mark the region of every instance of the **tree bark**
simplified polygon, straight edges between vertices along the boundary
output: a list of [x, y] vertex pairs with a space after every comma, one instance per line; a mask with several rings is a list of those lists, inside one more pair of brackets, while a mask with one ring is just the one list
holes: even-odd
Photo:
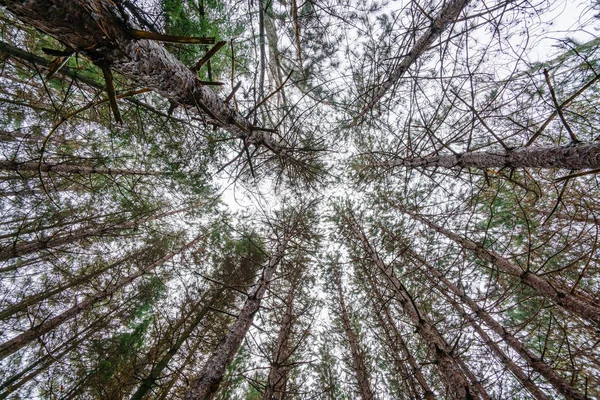
[[135, 254], [132, 254], [93, 272], [79, 277], [63, 285], [59, 285], [55, 287], [37, 294], [29, 296], [20, 301], [19, 303], [11, 305], [0, 312], [0, 320], [5, 320], [16, 313], [26, 311], [29, 306], [36, 304], [70, 288], [87, 282], [94, 278], [111, 269], [124, 263], [130, 259], [140, 254], [139, 252]]
[[83, 311], [90, 309], [99, 302], [108, 298], [113, 295], [116, 291], [131, 283], [141, 276], [148, 273], [184, 251], [200, 241], [203, 237], [203, 234], [186, 245], [177, 250], [172, 252], [150, 265], [127, 277], [114, 284], [110, 285], [81, 302], [73, 306], [55, 317], [46, 320], [40, 324], [33, 327], [0, 345], [0, 361], [25, 346], [32, 341], [53, 330], [63, 323], [73, 318], [78, 315]]
[[262, 299], [268, 287], [277, 267], [285, 252], [289, 238], [285, 235], [269, 259], [268, 265], [264, 269], [261, 277], [251, 290], [236, 320], [224, 338], [207, 361], [200, 375], [193, 380], [185, 396], [185, 400], [210, 400], [215, 396], [227, 367], [231, 363], [251, 325], [255, 314], [259, 310]]
[[345, 302], [341, 282], [340, 273], [336, 268], [333, 273], [336, 286], [342, 321], [345, 335], [350, 347], [352, 361], [352, 365], [358, 385], [360, 394], [362, 400], [373, 400], [374, 398], [366, 363], [364, 357], [364, 353], [361, 348], [358, 338], [354, 332], [352, 326]]
[[[455, 399], [474, 399], [477, 394], [452, 354], [451, 348], [426, 314], [420, 310], [404, 286], [385, 264], [368, 240], [352, 214], [346, 219], [355, 238], [361, 243], [364, 250], [389, 283], [403, 309], [404, 313], [409, 317], [415, 326], [416, 330], [428, 347], [433, 357], [441, 375], [447, 386], [451, 397]], [[365, 273], [369, 273], [369, 271], [365, 269]]]
[[98, 66], [114, 70], [142, 87], [151, 88], [174, 103], [192, 110], [196, 110], [212, 124], [220, 126], [249, 145], [263, 146], [280, 155], [285, 155], [288, 150], [278, 140], [274, 135], [253, 128], [252, 123], [241, 114], [230, 108], [227, 103], [209, 88], [201, 84], [196, 74], [178, 60], [160, 44], [154, 41], [133, 38], [131, 32], [135, 27], [128, 22], [114, 2], [109, 0], [75, 0], [71, 1], [37, 0], [28, 1], [12, 0], [0, 0], [0, 4], [16, 15], [19, 19], [48, 34], [88, 58]]
[[488, 313], [480, 307], [460, 289], [444, 276], [444, 274], [411, 249], [407, 247], [406, 251], [421, 265], [426, 268], [425, 278], [433, 284], [437, 285], [432, 276], [445, 286], [439, 291], [454, 307], [457, 311], [465, 316], [466, 320], [472, 322], [473, 326], [487, 344], [495, 351], [499, 358], [536, 399], [547, 399], [538, 386], [527, 377], [520, 367], [516, 366], [512, 360], [501, 351], [498, 347], [477, 324], [473, 322], [473, 318], [468, 316], [459, 304], [448, 295], [444, 289], [448, 289], [457, 297], [496, 334], [500, 337], [531, 366], [531, 368], [542, 376], [560, 393], [569, 399], [585, 400], [585, 396], [566, 381], [544, 362], [542, 358], [538, 356], [526, 347], [514, 336]]
[[584, 319], [591, 321], [600, 326], [600, 308], [583, 300], [545, 279], [527, 270], [524, 271], [520, 266], [506, 258], [495, 252], [487, 249], [471, 240], [463, 237], [440, 226], [413, 212], [411, 212], [402, 207], [399, 207], [402, 211], [434, 230], [444, 235], [457, 243], [463, 248], [473, 252], [477, 257], [492, 264], [497, 267], [500, 271], [520, 278], [521, 282], [530, 287], [539, 295], [550, 299], [560, 306]]
[[374, 165], [389, 168], [399, 167], [420, 168], [434, 167], [449, 168], [478, 168], [482, 169], [495, 168], [555, 168], [575, 170], [593, 168], [600, 168], [600, 141], [585, 142], [564, 146], [535, 146], [518, 148], [507, 150], [500, 149], [496, 150], [476, 151], [403, 160], [403, 159], [392, 160]]

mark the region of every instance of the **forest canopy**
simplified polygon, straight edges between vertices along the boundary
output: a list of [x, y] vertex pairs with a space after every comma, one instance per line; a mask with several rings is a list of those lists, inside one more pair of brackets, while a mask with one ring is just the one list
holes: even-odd
[[600, 38], [600, 5], [597, 1], [495, 0], [310, 0], [227, 2], [220, 0], [0, 0], [0, 259], [0, 399], [331, 399], [600, 399], [600, 179]]

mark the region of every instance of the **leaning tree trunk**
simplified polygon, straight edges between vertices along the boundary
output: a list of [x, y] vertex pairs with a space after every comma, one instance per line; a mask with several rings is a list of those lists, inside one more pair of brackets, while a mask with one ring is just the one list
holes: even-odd
[[435, 18], [431, 20], [431, 24], [427, 29], [416, 41], [411, 49], [406, 54], [402, 60], [389, 75], [384, 83], [380, 87], [378, 91], [373, 98], [364, 107], [356, 119], [357, 121], [378, 103], [391, 87], [396, 84], [403, 77], [410, 67], [413, 64], [432, 46], [435, 41], [448, 26], [455, 21], [466, 6], [468, 2], [467, 0], [451, 0], [446, 3]]
[[[426, 268], [425, 276], [434, 286], [439, 284], [431, 277], [434, 277], [445, 286], [440, 291], [447, 299], [468, 321], [473, 319], [467, 316], [463, 309], [446, 292], [446, 288], [457, 297], [477, 316], [527, 362], [533, 370], [542, 376], [561, 394], [570, 399], [585, 400], [585, 396], [559, 375], [540, 357], [527, 348], [514, 336], [488, 313], [480, 307], [460, 289], [455, 285], [440, 271], [411, 249], [407, 247], [406, 251], [422, 265]], [[473, 321], [473, 325], [488, 345], [497, 353], [499, 357], [537, 400], [547, 398], [541, 391], [525, 374], [520, 367], [516, 366], [478, 326]]]
[[392, 168], [397, 167], [422, 168], [432, 167], [451, 168], [478, 168], [482, 169], [497, 168], [550, 168], [575, 170], [593, 168], [600, 168], [600, 141], [585, 142], [563, 146], [538, 146], [524, 147], [507, 150], [503, 149], [479, 151], [473, 151], [469, 152], [408, 159], [396, 159], [370, 165], [374, 167]]
[[258, 129], [248, 119], [232, 108], [211, 89], [201, 84], [196, 73], [184, 65], [160, 44], [154, 41], [135, 38], [135, 29], [120, 10], [116, 3], [110, 0], [75, 0], [71, 1], [41, 0], [22, 1], [18, 0], [0, 0], [0, 4], [16, 15], [19, 19], [48, 34], [80, 54], [84, 55], [101, 68], [114, 70], [142, 87], [153, 89], [174, 103], [198, 112], [212, 124], [222, 127], [234, 136], [244, 140], [247, 145], [265, 146], [276, 153], [283, 155], [288, 151], [274, 135]]
[[374, 398], [366, 363], [364, 357], [364, 352], [361, 348], [358, 338], [352, 328], [352, 324], [350, 320], [345, 302], [341, 283], [340, 272], [336, 269], [334, 269], [333, 274], [337, 292], [340, 309], [340, 315], [342, 319], [343, 327], [345, 336], [349, 344], [351, 353], [352, 365], [358, 385], [361, 399], [364, 400], [373, 400]]
[[203, 238], [202, 234], [191, 242], [177, 250], [170, 253], [152, 264], [141, 269], [137, 272], [125, 278], [114, 284], [109, 285], [104, 289], [97, 292], [85, 300], [78, 303], [55, 317], [46, 320], [40, 324], [33, 327], [0, 345], [0, 360], [17, 351], [31, 342], [37, 339], [56, 328], [63, 323], [77, 316], [83, 311], [88, 310], [101, 301], [111, 297], [118, 290], [131, 283], [135, 280], [143, 275], [148, 273], [189, 248], [199, 242]]
[[29, 306], [36, 304], [68, 289], [79, 285], [89, 281], [105, 272], [122, 264], [141, 253], [142, 252], [136, 252], [138, 253], [131, 254], [117, 261], [83, 276], [78, 277], [63, 285], [59, 285], [39, 293], [23, 298], [19, 303], [9, 306], [1, 311], [0, 312], [0, 320], [4, 320], [19, 312], [25, 312]]
[[444, 235], [457, 243], [462, 247], [474, 253], [477, 257], [490, 263], [497, 267], [500, 271], [520, 278], [521, 282], [530, 287], [539, 295], [551, 299], [566, 310], [571, 312], [600, 326], [600, 308], [583, 300], [545, 279], [528, 270], [524, 270], [518, 265], [495, 252], [487, 249], [471, 240], [463, 237], [438, 225], [415, 213], [407, 210], [403, 207], [399, 207], [402, 211], [434, 230]]
[[[416, 327], [416, 331], [424, 341], [431, 352], [441, 376], [448, 388], [450, 395], [453, 399], [474, 399], [478, 392], [469, 384], [469, 380], [454, 357], [451, 348], [427, 315], [420, 310], [404, 286], [385, 264], [368, 240], [352, 214], [346, 220], [353, 235], [361, 244], [367, 255], [387, 280], [395, 294], [405, 313]], [[366, 274], [371, 273], [363, 266]]]
[[207, 361], [200, 375], [192, 381], [185, 396], [185, 400], [210, 400], [215, 396], [226, 369], [232, 361], [249, 329], [256, 313], [260, 307], [262, 299], [268, 287], [278, 265], [285, 253], [289, 238], [285, 235], [269, 259], [268, 265], [264, 269], [262, 275], [250, 292], [236, 320], [224, 338]]

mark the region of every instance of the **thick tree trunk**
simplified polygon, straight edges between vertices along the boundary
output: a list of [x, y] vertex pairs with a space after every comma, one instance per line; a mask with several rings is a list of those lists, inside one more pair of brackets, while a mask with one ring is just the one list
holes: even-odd
[[491, 250], [485, 249], [483, 246], [463, 237], [440, 226], [415, 213], [400, 207], [402, 211], [406, 213], [427, 226], [451, 239], [457, 243], [462, 247], [472, 252], [478, 257], [492, 264], [503, 272], [520, 278], [521, 282], [530, 287], [539, 295], [550, 299], [565, 309], [600, 326], [600, 308], [583, 300], [567, 291], [530, 271], [525, 271], [517, 264], [503, 257], [499, 254]]
[[220, 126], [249, 145], [264, 145], [276, 153], [283, 155], [288, 151], [274, 136], [266, 132], [253, 129], [251, 122], [240, 113], [230, 108], [228, 104], [209, 88], [201, 84], [196, 74], [178, 60], [160, 44], [154, 41], [133, 38], [131, 30], [136, 28], [130, 24], [113, 1], [107, 0], [75, 0], [71, 1], [43, 0], [22, 1], [18, 0], [0, 0], [0, 5], [4, 6], [21, 20], [50, 35], [76, 51], [86, 56], [99, 66], [113, 70], [141, 86], [153, 89], [174, 103], [200, 112], [210, 123]]
[[107, 168], [100, 168], [84, 166], [80, 166], [65, 164], [54, 164], [44, 163], [40, 165], [36, 162], [19, 162], [6, 160], [2, 160], [0, 163], [0, 170], [15, 171], [36, 172], [40, 171], [45, 172], [52, 172], [66, 174], [75, 174], [84, 175], [99, 174], [116, 176], [117, 175], [131, 175], [154, 176], [162, 175], [162, 172]]
[[[488, 313], [480, 307], [460, 289], [444, 276], [440, 271], [411, 249], [407, 248], [406, 251], [426, 269], [425, 277], [434, 285], [439, 285], [432, 277], [436, 278], [444, 286], [440, 291], [447, 299], [468, 321], [472, 321], [472, 317], [467, 316], [462, 307], [447, 294], [445, 289], [448, 289], [466, 305], [478, 317], [528, 363], [534, 371], [542, 376], [560, 393], [570, 399], [585, 400], [585, 396], [566, 381], [544, 362], [543, 359], [524, 346], [518, 339], [509, 332]], [[530, 392], [536, 399], [543, 399], [547, 398], [541, 391], [511, 359], [505, 355], [474, 321], [473, 325], [484, 340], [498, 355], [500, 360], [505, 364]]]
[[417, 40], [411, 49], [406, 54], [402, 60], [390, 74], [384, 83], [381, 84], [379, 89], [375, 96], [365, 106], [357, 118], [358, 120], [377, 104], [392, 86], [396, 84], [404, 75], [411, 65], [417, 61], [449, 25], [456, 20], [469, 1], [466, 0], [450, 0], [444, 4], [438, 15], [432, 21], [429, 27]]
[[345, 336], [349, 343], [352, 361], [352, 365], [359, 389], [361, 398], [363, 400], [373, 400], [374, 397], [369, 375], [364, 357], [364, 353], [360, 345], [359, 340], [352, 328], [352, 324], [348, 313], [344, 298], [339, 272], [336, 268], [333, 273], [336, 286], [340, 310]]
[[540, 168], [550, 168], [578, 170], [579, 169], [600, 168], [600, 141], [593, 141], [564, 146], [527, 147], [512, 149], [508, 151], [501, 149], [496, 150], [476, 151], [403, 160], [393, 160], [375, 165], [390, 168], [402, 166], [412, 168], [418, 167], [423, 168], [431, 167], [454, 168], [478, 168], [482, 169], [495, 168], [525, 168], [529, 167]]
[[[419, 309], [404, 286], [385, 264], [370, 243], [352, 215], [346, 219], [355, 238], [361, 243], [364, 250], [389, 283], [404, 312], [411, 320], [415, 326], [416, 330], [428, 347], [433, 357], [441, 375], [447, 385], [450, 395], [454, 399], [472, 399], [477, 396], [476, 391], [470, 384], [461, 367], [454, 358], [451, 348], [426, 314]], [[366, 269], [365, 274], [370, 272]]]
[[55, 317], [46, 320], [40, 324], [33, 327], [0, 345], [0, 360], [5, 358], [25, 346], [32, 341], [53, 330], [63, 323], [77, 316], [83, 311], [90, 309], [99, 302], [108, 298], [120, 289], [129, 284], [143, 275], [148, 273], [184, 251], [200, 241], [203, 237], [202, 235], [191, 242], [177, 250], [170, 253], [154, 263], [146, 267], [114, 284], [110, 285], [81, 302], [73, 306]]
[[292, 279], [285, 301], [285, 311], [280, 326], [277, 339], [275, 343], [273, 358], [270, 364], [270, 370], [268, 375], [267, 384], [263, 396], [263, 400], [283, 400], [286, 396], [287, 392], [288, 372], [286, 365], [290, 356], [290, 352], [289, 343], [293, 320], [293, 308], [295, 296], [295, 281]]
[[231, 363], [250, 327], [256, 313], [259, 309], [263, 297], [268, 287], [278, 265], [284, 255], [289, 238], [286, 236], [279, 244], [271, 256], [267, 265], [258, 281], [251, 290], [236, 320], [224, 338], [207, 361], [200, 375], [192, 381], [185, 397], [186, 400], [210, 400], [215, 396], [227, 367]]

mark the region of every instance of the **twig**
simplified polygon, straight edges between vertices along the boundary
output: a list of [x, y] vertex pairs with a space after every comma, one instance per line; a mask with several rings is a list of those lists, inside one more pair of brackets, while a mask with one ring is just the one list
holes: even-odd
[[115, 90], [113, 82], [113, 76], [110, 68], [106, 67], [102, 68], [109, 102], [116, 121], [121, 124], [123, 123], [118, 107]]
[[554, 182], [559, 182], [573, 178], [583, 176], [600, 172], [600, 168], [596, 168], [596, 169], [589, 170], [571, 174], [555, 179]]
[[565, 118], [561, 107], [558, 103], [554, 89], [551, 83], [549, 74], [548, 69], [544, 69], [544, 73], [545, 79], [549, 88], [554, 105], [559, 116], [564, 126], [568, 132], [570, 136], [573, 143], [577, 143], [580, 141], [576, 137]]
[[282, 89], [290, 78], [294, 71], [292, 69], [282, 84], [276, 89], [267, 96], [261, 101], [252, 109], [247, 113], [246, 118], [248, 118], [261, 106], [267, 101], [274, 95], [280, 91], [282, 90]]
[[197, 62], [192, 69], [192, 71], [197, 72], [201, 69], [200, 68], [212, 58], [226, 43], [225, 41], [221, 41], [216, 44]]
[[241, 81], [239, 81], [235, 86], [232, 91], [227, 97], [225, 100], [225, 103], [229, 103], [229, 102], [233, 97], [237, 91], [241, 86]]
[[190, 37], [182, 36], [166, 35], [145, 31], [133, 29], [128, 32], [131, 38], [136, 39], [143, 39], [174, 43], [189, 44], [215, 44], [215, 37], [208, 37], [204, 38], [198, 37]]

